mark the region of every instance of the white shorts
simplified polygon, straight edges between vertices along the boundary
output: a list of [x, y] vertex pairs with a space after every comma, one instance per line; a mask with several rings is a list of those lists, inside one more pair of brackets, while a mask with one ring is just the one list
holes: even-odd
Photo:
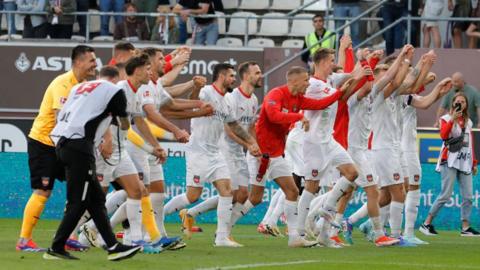
[[270, 158], [268, 168], [263, 178], [259, 179], [257, 177], [260, 164], [259, 159], [247, 153], [247, 159], [248, 167], [250, 175], [250, 184], [258, 186], [265, 186], [267, 180], [272, 180], [281, 177], [292, 176], [292, 169], [290, 164], [282, 157], [278, 157]]
[[212, 183], [217, 180], [224, 179], [230, 179], [230, 173], [227, 166], [225, 159], [222, 154], [218, 153], [214, 154], [202, 152], [197, 152], [189, 150], [185, 153], [186, 157], [186, 180], [187, 186], [198, 187], [203, 187], [205, 183]]
[[140, 179], [144, 184], [145, 185], [149, 185], [150, 183], [148, 160], [147, 161], [148, 155], [144, 150], [143, 150], [139, 148], [134, 144], [127, 140], [126, 144], [126, 148], [129, 155], [133, 162], [138, 173]]
[[332, 139], [329, 143], [316, 144], [305, 142], [303, 150], [305, 162], [305, 180], [313, 180], [320, 181], [327, 174], [329, 169], [332, 168], [336, 169], [338, 166], [346, 164], [354, 164], [350, 156], [344, 148], [334, 140]]
[[300, 176], [304, 176], [304, 168], [305, 166], [303, 156], [303, 144], [298, 143], [292, 140], [287, 140], [285, 152], [285, 158], [291, 165], [292, 163], [292, 172], [297, 175]]
[[111, 182], [118, 178], [122, 176], [137, 174], [138, 173], [133, 162], [128, 154], [126, 150], [122, 150], [120, 156], [118, 153], [114, 153], [110, 159], [108, 159], [108, 164], [99, 154], [96, 160], [96, 167], [97, 179], [102, 180], [100, 183], [102, 187], [108, 187]]
[[384, 187], [399, 184], [403, 184], [404, 180], [401, 175], [401, 171], [400, 162], [401, 162], [400, 151], [395, 149], [380, 149], [376, 150], [372, 150], [373, 159], [374, 171], [378, 176], [379, 187]]
[[[427, 0], [425, 4], [424, 10], [422, 16], [422, 17], [426, 17], [433, 18], [438, 17], [442, 14], [444, 7], [444, 1], [440, 0]], [[425, 21], [424, 24], [428, 27], [438, 26], [438, 21]]]
[[152, 183], [158, 181], [164, 181], [165, 179], [164, 175], [163, 168], [162, 164], [158, 162], [155, 156], [151, 155], [149, 155], [148, 158], [149, 175], [150, 183]]
[[407, 177], [409, 176], [409, 172], [408, 163], [405, 156], [403, 151], [401, 151], [400, 156], [400, 160], [401, 176], [404, 180], [405, 182], [405, 177]]
[[355, 180], [355, 184], [361, 187], [365, 187], [372, 186], [377, 184], [377, 178], [373, 171], [372, 167], [366, 154], [366, 150], [360, 149], [349, 148], [349, 151], [348, 151], [356, 166], [357, 167], [358, 175], [357, 179]]
[[403, 152], [403, 155], [406, 161], [406, 162], [408, 169], [409, 185], [420, 185], [422, 177], [421, 178], [422, 173], [420, 161], [418, 152], [414, 151], [406, 151], [408, 152]]
[[228, 169], [230, 173], [232, 186], [232, 190], [237, 190], [239, 186], [248, 187], [249, 179], [249, 173], [247, 161], [245, 155], [241, 156], [239, 153], [235, 155], [229, 155], [225, 157]]
[[319, 185], [319, 186], [324, 187], [332, 188], [340, 177], [341, 177], [340, 171], [338, 171], [338, 169], [334, 167], [330, 167], [321, 179]]

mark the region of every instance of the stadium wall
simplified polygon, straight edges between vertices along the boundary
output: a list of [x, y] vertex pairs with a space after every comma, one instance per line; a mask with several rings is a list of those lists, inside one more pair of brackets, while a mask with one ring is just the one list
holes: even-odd
[[[29, 178], [26, 135], [31, 125], [31, 120], [0, 120], [0, 186], [0, 218], [22, 218], [23, 209], [31, 193]], [[441, 142], [437, 130], [419, 130], [417, 139], [422, 165], [422, 194], [418, 222], [423, 221], [440, 190], [440, 176], [435, 171], [435, 164]], [[165, 142], [161, 143], [168, 153], [168, 158], [164, 168], [167, 186], [167, 199], [185, 191], [185, 146], [178, 143]], [[451, 200], [441, 212], [435, 221], [435, 225], [442, 229], [457, 230], [460, 226], [460, 211], [461, 199], [458, 190], [456, 186]], [[57, 181], [51, 198], [48, 202], [42, 217], [48, 219], [60, 219], [64, 208], [65, 198], [65, 185]], [[276, 184], [268, 182], [264, 197], [264, 202], [239, 222], [246, 224], [256, 224], [262, 220], [272, 194], [278, 188]], [[480, 177], [476, 175], [474, 181], [472, 224], [476, 227], [480, 227]], [[353, 212], [367, 200], [364, 192], [357, 192], [353, 198], [347, 210], [347, 214]], [[199, 223], [216, 223], [215, 211], [203, 215], [198, 218]], [[204, 189], [201, 199], [205, 199], [216, 193], [210, 185]], [[166, 217], [167, 222], [178, 222], [179, 218], [175, 215]], [[475, 132], [476, 141], [480, 141], [480, 132]], [[478, 154], [479, 147], [475, 150]]]

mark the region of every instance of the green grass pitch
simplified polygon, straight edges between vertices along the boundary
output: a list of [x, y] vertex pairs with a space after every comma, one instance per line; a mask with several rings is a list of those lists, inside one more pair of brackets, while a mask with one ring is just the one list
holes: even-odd
[[[18, 236], [21, 220], [0, 219], [0, 270], [9, 270], [25, 269], [32, 270], [61, 269], [70, 270], [103, 269], [107, 270], [136, 269], [150, 270], [159, 269], [179, 270], [184, 269], [244, 269], [248, 268], [261, 269], [346, 269], [350, 270], [365, 269], [386, 269], [390, 270], [401, 269], [420, 269], [424, 270], [433, 269], [480, 269], [480, 238], [472, 238], [460, 237], [458, 232], [440, 232], [441, 235], [434, 237], [424, 237], [417, 233], [423, 239], [430, 242], [430, 245], [415, 247], [394, 247], [378, 248], [368, 242], [357, 232], [354, 235], [355, 245], [341, 249], [316, 248], [302, 249], [287, 248], [287, 239], [268, 237], [258, 234], [255, 226], [235, 226], [234, 231], [235, 239], [246, 246], [238, 249], [214, 248], [212, 244], [215, 226], [210, 224], [201, 224], [204, 232], [194, 234], [192, 239], [187, 241], [187, 248], [177, 251], [165, 251], [160, 254], [153, 255], [139, 254], [132, 259], [119, 262], [107, 262], [105, 251], [98, 249], [92, 249], [84, 253], [74, 252], [80, 259], [79, 261], [47, 261], [41, 258], [42, 254], [16, 252], [14, 247]], [[44, 247], [49, 245], [58, 225], [58, 221], [41, 219], [33, 235], [38, 244]], [[179, 231], [179, 224], [168, 224], [167, 228], [172, 236]]]

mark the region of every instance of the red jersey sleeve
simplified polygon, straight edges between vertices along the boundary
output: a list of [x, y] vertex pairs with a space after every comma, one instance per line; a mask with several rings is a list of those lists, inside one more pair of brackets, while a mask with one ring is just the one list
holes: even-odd
[[164, 74], [165, 74], [172, 70], [173, 68], [173, 64], [172, 66], [171, 61], [169, 61], [165, 63], [164, 68]]
[[354, 58], [354, 53], [352, 48], [347, 48], [345, 51], [345, 63], [344, 72], [347, 73], [351, 73], [353, 70], [355, 65]]
[[473, 133], [470, 133], [470, 139], [472, 143], [472, 147], [471, 151], [472, 153], [473, 167], [476, 167], [478, 163], [478, 161], [476, 159], [475, 155], [474, 138]]
[[447, 121], [443, 119], [441, 119], [440, 126], [440, 137], [444, 140], [448, 139], [453, 126], [453, 121]]
[[319, 99], [315, 99], [309, 98], [302, 96], [300, 100], [300, 108], [303, 110], [319, 110], [324, 109], [328, 107], [335, 102], [340, 99], [343, 93], [338, 90], [333, 94], [324, 98]]
[[303, 119], [303, 115], [299, 113], [286, 113], [282, 112], [282, 98], [281, 93], [277, 92], [273, 92], [267, 96], [265, 102], [264, 100], [265, 111], [268, 118], [272, 123], [283, 124], [294, 123]]

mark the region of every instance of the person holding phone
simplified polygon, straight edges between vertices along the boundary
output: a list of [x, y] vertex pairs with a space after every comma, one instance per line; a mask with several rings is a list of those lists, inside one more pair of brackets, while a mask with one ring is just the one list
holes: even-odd
[[431, 208], [425, 222], [420, 226], [420, 231], [426, 235], [438, 235], [432, 223], [442, 207], [450, 200], [453, 190], [454, 182], [457, 178], [460, 186], [460, 193], [462, 197], [461, 212], [462, 227], [461, 236], [480, 236], [480, 233], [470, 226], [470, 217], [472, 210], [473, 193], [472, 174], [477, 174], [477, 159], [476, 161], [473, 145], [472, 122], [469, 118], [468, 107], [468, 99], [464, 93], [458, 92], [453, 96], [449, 113], [444, 115], [440, 119], [440, 136], [444, 142], [441, 149], [437, 165], [436, 170], [441, 173], [441, 191]]

